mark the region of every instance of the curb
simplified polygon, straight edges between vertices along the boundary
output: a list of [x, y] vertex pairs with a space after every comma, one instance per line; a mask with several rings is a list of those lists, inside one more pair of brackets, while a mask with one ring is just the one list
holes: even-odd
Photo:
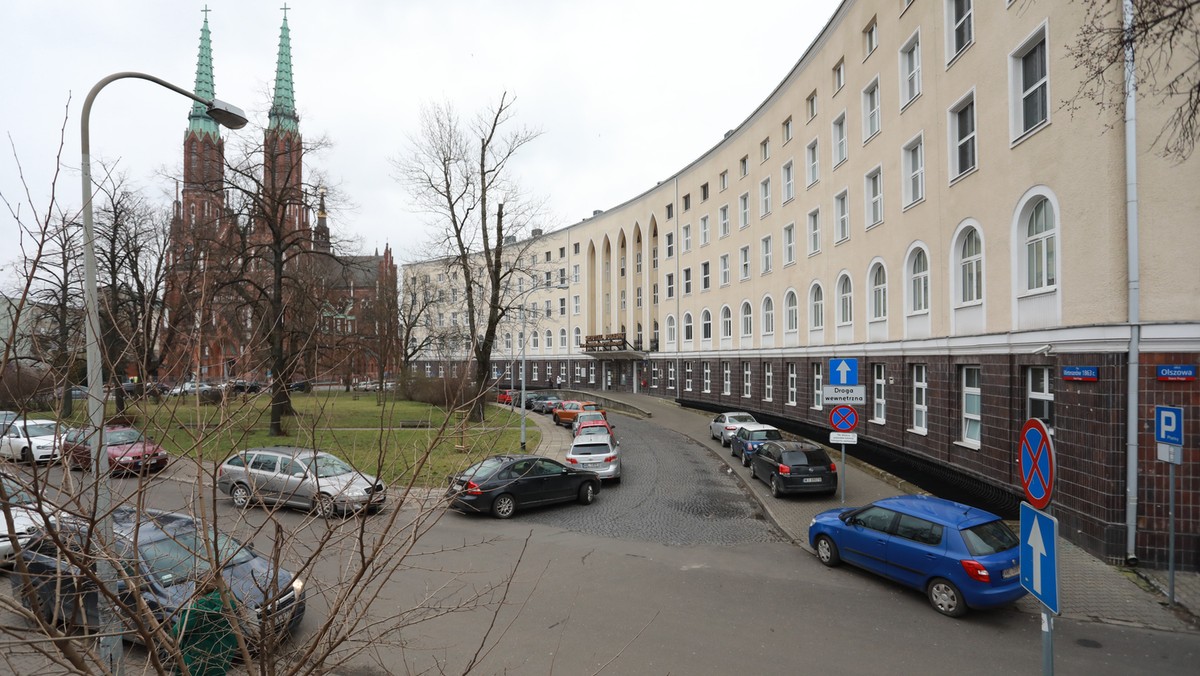
[[[1165, 607], [1167, 604], [1166, 599], [1169, 591], [1168, 586], [1158, 579], [1141, 568], [1132, 568], [1131, 571], [1139, 578], [1160, 593], [1165, 599], [1161, 602]], [[1189, 622], [1200, 627], [1200, 616], [1195, 611], [1180, 600], [1177, 593], [1174, 606], [1176, 610], [1186, 616]]]

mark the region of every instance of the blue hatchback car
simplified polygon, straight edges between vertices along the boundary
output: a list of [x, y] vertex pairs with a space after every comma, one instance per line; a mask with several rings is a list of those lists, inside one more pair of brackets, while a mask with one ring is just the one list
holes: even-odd
[[906, 495], [882, 499], [864, 507], [835, 509], [819, 513], [810, 524], [809, 541], [823, 564], [833, 567], [844, 561], [924, 592], [935, 609], [945, 615], [958, 618], [970, 608], [982, 609], [1008, 605], [1027, 594], [1019, 579], [1019, 539], [998, 516], [989, 512], [932, 496]]
[[782, 433], [777, 428], [766, 424], [751, 423], [742, 425], [730, 440], [731, 455], [740, 459], [743, 467], [750, 467], [752, 458], [759, 447], [767, 441], [783, 441]]

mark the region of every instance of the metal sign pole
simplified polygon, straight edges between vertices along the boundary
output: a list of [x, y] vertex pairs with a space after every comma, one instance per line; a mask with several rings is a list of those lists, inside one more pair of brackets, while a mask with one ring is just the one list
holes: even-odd
[[[1053, 615], [1048, 609], [1043, 606], [1042, 615], [1043, 672], [1043, 676], [1053, 676], [1054, 672], [1054, 662]], [[1048, 504], [1044, 511], [1048, 516], [1052, 516], [1052, 507]], [[1050, 544], [1053, 549], [1057, 550], [1057, 542], [1053, 540]]]
[[841, 504], [845, 505], [846, 499], [846, 454], [845, 445], [844, 443], [840, 445], [841, 449], [841, 463], [843, 476], [841, 482]]
[[1175, 463], [1168, 463], [1169, 474], [1169, 562], [1168, 607], [1173, 608], [1175, 599], [1175, 483]]

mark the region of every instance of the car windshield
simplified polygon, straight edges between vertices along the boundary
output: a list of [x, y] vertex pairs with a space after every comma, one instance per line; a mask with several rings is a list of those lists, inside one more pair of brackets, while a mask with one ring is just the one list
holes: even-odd
[[105, 438], [108, 444], [113, 445], [120, 445], [131, 444], [142, 440], [142, 436], [140, 432], [136, 430], [116, 430], [107, 433]]
[[1009, 527], [1000, 520], [996, 520], [968, 528], [961, 531], [968, 550], [975, 556], [982, 556], [1001, 552], [1015, 547], [1019, 544], [1019, 540]]
[[778, 430], [773, 429], [769, 430], [762, 430], [752, 431], [750, 436], [751, 440], [757, 441], [774, 440], [782, 440], [782, 433]]
[[35, 503], [33, 496], [22, 488], [17, 482], [8, 477], [0, 477], [0, 482], [3, 482], [3, 488], [8, 504], [17, 505], [31, 505]]
[[753, 423], [757, 421], [751, 416], [747, 414], [741, 414], [739, 415], [732, 415], [728, 417], [728, 422], [741, 423]]
[[[168, 536], [148, 542], [139, 543], [141, 556], [154, 577], [164, 586], [170, 586], [189, 579], [195, 579], [212, 568], [206, 544], [200, 533], [194, 530], [176, 531]], [[255, 556], [246, 546], [225, 535], [215, 534], [214, 542], [216, 559], [227, 567], [243, 564], [252, 560]]]
[[55, 425], [51, 424], [26, 424], [25, 429], [29, 437], [53, 436], [55, 433]]
[[334, 456], [326, 455], [319, 455], [314, 458], [308, 458], [300, 461], [309, 471], [313, 471], [318, 478], [325, 478], [343, 475], [352, 472], [353, 468], [348, 464], [342, 460]]
[[573, 447], [571, 453], [575, 455], [585, 455], [604, 454], [609, 452], [609, 447], [605, 444], [578, 444]]
[[483, 480], [495, 473], [505, 462], [504, 458], [494, 457], [489, 457], [469, 467], [463, 471], [462, 475], [470, 478], [476, 478]]
[[830, 464], [830, 460], [824, 451], [816, 450], [810, 451], [785, 451], [782, 455], [782, 463], [789, 465], [808, 465], [817, 466]]

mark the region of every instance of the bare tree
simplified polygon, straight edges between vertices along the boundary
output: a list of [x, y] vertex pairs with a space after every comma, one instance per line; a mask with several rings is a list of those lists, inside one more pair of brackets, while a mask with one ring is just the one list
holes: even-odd
[[[470, 337], [475, 366], [475, 381], [480, 396], [490, 385], [491, 360], [498, 327], [510, 310], [518, 305], [522, 297], [510, 280], [528, 271], [522, 268], [529, 241], [525, 236], [540, 213], [541, 204], [527, 199], [510, 173], [510, 163], [524, 147], [540, 136], [540, 132], [514, 125], [514, 100], [504, 92], [495, 106], [478, 114], [471, 123], [463, 125], [451, 104], [429, 105], [423, 110], [420, 134], [410, 140], [408, 156], [394, 161], [398, 176], [439, 231], [433, 245], [463, 278], [466, 336]], [[483, 420], [483, 397], [475, 396], [472, 420]]]
[[1138, 96], [1170, 110], [1169, 118], [1154, 140], [1164, 155], [1183, 160], [1190, 156], [1195, 146], [1200, 105], [1200, 23], [1197, 16], [1200, 0], [1133, 0], [1131, 21], [1127, 29], [1123, 23], [1122, 2], [1111, 0], [1075, 0], [1084, 6], [1085, 18], [1076, 39], [1068, 48], [1083, 76], [1080, 86], [1067, 106], [1077, 109], [1081, 100], [1093, 101], [1106, 110], [1121, 110], [1124, 104], [1124, 74], [1126, 49], [1133, 49]]
[[69, 389], [69, 385], [82, 381], [86, 374], [81, 371], [82, 361], [79, 357], [83, 343], [83, 306], [81, 246], [79, 240], [80, 226], [60, 212], [44, 235], [46, 244], [40, 265], [29, 273], [36, 281], [30, 292], [31, 325], [36, 328], [31, 337], [35, 354], [54, 369], [55, 381], [62, 393], [61, 414], [65, 417], [72, 416], [74, 402]]

